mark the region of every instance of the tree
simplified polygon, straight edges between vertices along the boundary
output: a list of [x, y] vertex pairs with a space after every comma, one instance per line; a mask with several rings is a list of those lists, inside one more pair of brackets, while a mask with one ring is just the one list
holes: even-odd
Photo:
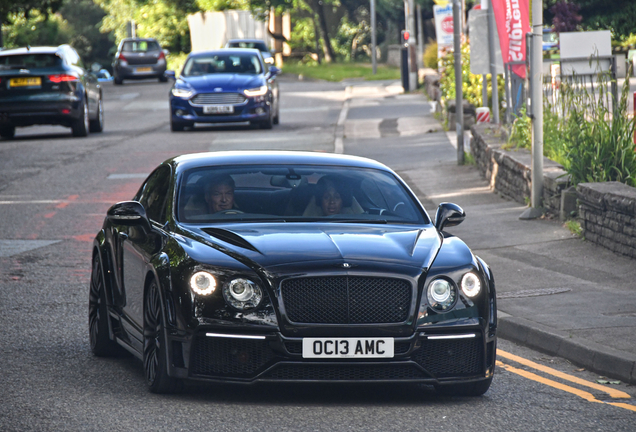
[[8, 24], [11, 14], [22, 13], [28, 18], [31, 11], [40, 11], [48, 20], [48, 15], [57, 11], [63, 4], [64, 0], [0, 0], [0, 47], [4, 47], [3, 34], [3, 25]]

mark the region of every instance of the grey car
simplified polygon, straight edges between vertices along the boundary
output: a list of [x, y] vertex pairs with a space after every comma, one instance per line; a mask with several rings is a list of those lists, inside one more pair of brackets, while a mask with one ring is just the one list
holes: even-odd
[[122, 84], [124, 79], [137, 79], [158, 78], [160, 82], [168, 81], [164, 74], [166, 70], [166, 59], [165, 54], [160, 45], [155, 39], [147, 38], [126, 38], [121, 41], [113, 63], [114, 84]]

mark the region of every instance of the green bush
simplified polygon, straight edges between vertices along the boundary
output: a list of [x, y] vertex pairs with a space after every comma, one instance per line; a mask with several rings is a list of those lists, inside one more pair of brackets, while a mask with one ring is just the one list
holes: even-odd
[[[462, 85], [463, 99], [478, 107], [482, 106], [482, 99], [483, 79], [481, 75], [475, 75], [470, 72], [470, 60], [469, 43], [464, 43], [461, 49], [462, 71], [463, 87]], [[448, 52], [442, 57], [440, 72], [440, 85], [442, 93], [442, 99], [445, 101], [454, 100], [456, 95], [455, 88], [455, 79], [454, 56], [453, 52]], [[504, 83], [503, 76], [499, 75], [497, 80], [498, 88], [499, 103], [503, 100], [504, 90]], [[490, 75], [488, 75], [487, 91], [488, 93], [489, 106], [492, 106], [492, 92]]]
[[423, 56], [423, 60], [424, 66], [429, 68], [436, 69], [438, 68], [438, 44], [434, 41], [430, 40], [426, 45], [425, 50]]

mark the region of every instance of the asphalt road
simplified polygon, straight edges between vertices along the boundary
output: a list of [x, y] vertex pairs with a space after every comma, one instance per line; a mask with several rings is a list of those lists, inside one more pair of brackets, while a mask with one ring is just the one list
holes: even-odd
[[[418, 169], [413, 149], [429, 141], [446, 139], [426, 107], [405, 108], [406, 96], [388, 94], [391, 108], [382, 112], [372, 100], [356, 99], [356, 92], [345, 92], [345, 85], [282, 80], [281, 124], [269, 132], [242, 126], [216, 128], [204, 127], [191, 132], [170, 133], [167, 106], [168, 83], [144, 82], [104, 87], [106, 123], [104, 132], [84, 138], [71, 138], [70, 129], [49, 126], [18, 129], [16, 140], [0, 142], [0, 386], [0, 431], [167, 431], [190, 430], [215, 431], [364, 431], [483, 430], [487, 431], [634, 430], [635, 411], [609, 403], [621, 402], [602, 390], [571, 382], [501, 356], [492, 388], [481, 398], [452, 398], [438, 396], [432, 388], [417, 386], [300, 386], [280, 385], [187, 387], [184, 393], [168, 396], [151, 394], [146, 390], [141, 363], [133, 358], [104, 359], [93, 357], [88, 344], [87, 307], [91, 242], [109, 205], [132, 197], [146, 174], [164, 159], [183, 153], [235, 149], [286, 149], [333, 151], [339, 120], [344, 128], [344, 151], [377, 157], [404, 174]], [[567, 363], [500, 339], [499, 349], [595, 384], [599, 377]], [[629, 397], [624, 404], [632, 406], [636, 388], [617, 384]], [[343, 102], [349, 97], [347, 118], [341, 116]], [[412, 118], [421, 119], [415, 128]], [[431, 200], [421, 194], [424, 204]], [[576, 393], [563, 387], [578, 388]]]

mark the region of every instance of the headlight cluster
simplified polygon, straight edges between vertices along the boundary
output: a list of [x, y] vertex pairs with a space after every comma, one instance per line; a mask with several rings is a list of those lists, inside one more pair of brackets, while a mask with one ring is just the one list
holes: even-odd
[[189, 98], [193, 93], [193, 91], [188, 89], [175, 88], [171, 89], [172, 93], [175, 97], [185, 98]]
[[[458, 293], [458, 289], [455, 283], [448, 279], [444, 278], [438, 278], [429, 283], [426, 294], [429, 306], [438, 311], [446, 311], [452, 308], [456, 304]], [[468, 272], [462, 276], [460, 284], [461, 290], [466, 297], [473, 298], [477, 296], [481, 291], [481, 282], [478, 276], [472, 272]]]
[[266, 85], [260, 87], [249, 89], [244, 90], [244, 94], [249, 97], [263, 96], [267, 94], [268, 88]]
[[[243, 311], [256, 308], [260, 305], [263, 299], [263, 291], [258, 284], [248, 279], [239, 277], [230, 280], [222, 286], [222, 296], [228, 304], [235, 309]], [[200, 271], [193, 274], [190, 280], [190, 286], [193, 292], [201, 296], [208, 296], [214, 293], [217, 286], [217, 282], [215, 276], [205, 271]]]

